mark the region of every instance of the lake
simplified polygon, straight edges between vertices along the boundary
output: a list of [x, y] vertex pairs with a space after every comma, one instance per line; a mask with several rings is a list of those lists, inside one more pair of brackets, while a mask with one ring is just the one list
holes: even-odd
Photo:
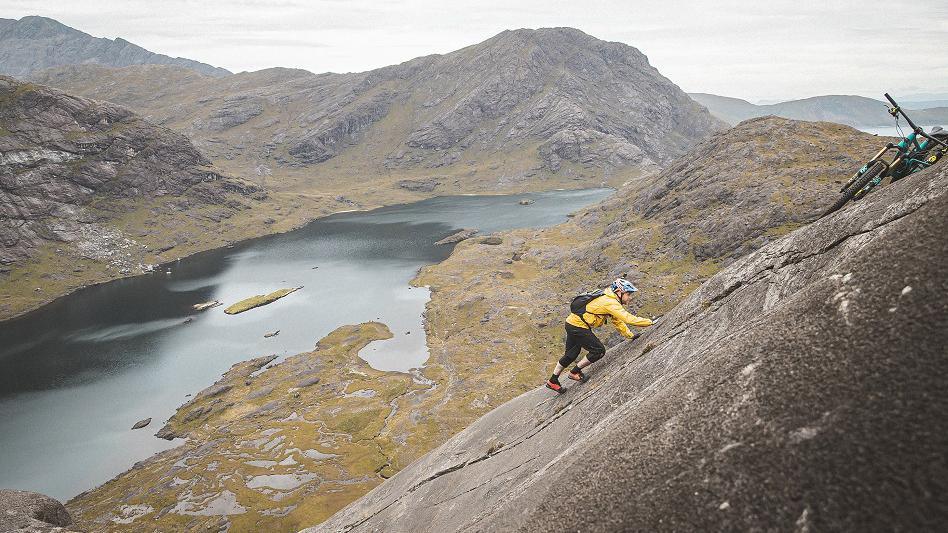
[[[163, 265], [158, 272], [85, 288], [21, 317], [0, 324], [0, 487], [37, 491], [64, 500], [104, 482], [152, 454], [177, 445], [152, 436], [188, 397], [213, 383], [235, 362], [269, 354], [285, 356], [311, 350], [319, 339], [341, 325], [377, 320], [389, 325], [395, 338], [370, 344], [359, 354], [377, 369], [399, 371], [422, 366], [428, 357], [421, 315], [430, 296], [426, 288], [411, 288], [408, 283], [422, 266], [445, 260], [454, 246], [433, 243], [463, 228], [479, 228], [482, 234], [523, 227], [546, 227], [565, 221], [567, 214], [611, 195], [611, 188], [500, 196], [465, 196], [443, 197], [366, 212], [342, 213], [318, 220], [296, 231], [251, 240]], [[305, 288], [271, 304], [237, 315], [225, 315], [223, 307], [253, 295], [296, 286]], [[225, 305], [197, 313], [192, 304], [219, 299]], [[146, 429], [131, 431], [133, 423], [150, 416], [154, 420]], [[524, 197], [535, 202], [526, 206], [517, 205]], [[263, 334], [278, 330], [279, 335], [266, 339]]]

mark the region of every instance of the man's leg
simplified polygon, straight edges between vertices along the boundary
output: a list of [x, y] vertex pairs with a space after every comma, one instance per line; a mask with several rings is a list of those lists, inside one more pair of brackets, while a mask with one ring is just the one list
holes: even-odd
[[581, 339], [581, 344], [588, 352], [588, 354], [582, 358], [576, 366], [577, 369], [581, 369], [586, 367], [602, 358], [605, 352], [605, 348], [601, 342], [591, 331], [587, 331], [587, 334], [584, 334]]
[[558, 378], [566, 366], [570, 365], [578, 357], [582, 347], [581, 339], [576, 330], [582, 330], [582, 328], [577, 328], [567, 324], [566, 329], [565, 351], [563, 356], [558, 362], [550, 379], [554, 383], [558, 383]]

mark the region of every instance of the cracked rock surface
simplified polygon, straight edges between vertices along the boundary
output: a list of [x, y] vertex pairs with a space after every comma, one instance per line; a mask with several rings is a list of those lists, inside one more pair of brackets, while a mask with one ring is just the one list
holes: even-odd
[[946, 492], [948, 435], [946, 383], [948, 379], [948, 279], [941, 270], [948, 259], [948, 168], [943, 166], [908, 177], [827, 218], [809, 224], [736, 261], [701, 285], [640, 339], [617, 345], [589, 373], [591, 380], [558, 396], [541, 387], [507, 402], [310, 531], [539, 531], [551, 526], [567, 531], [710, 530], [935, 530], [948, 519], [948, 510], [938, 496]]

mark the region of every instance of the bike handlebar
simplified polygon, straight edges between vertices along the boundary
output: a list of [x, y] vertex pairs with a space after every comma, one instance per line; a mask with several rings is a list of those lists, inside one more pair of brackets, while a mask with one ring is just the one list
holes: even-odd
[[908, 116], [888, 93], [883, 93], [886, 98], [893, 106], [892, 113], [894, 117], [899, 112], [905, 118], [912, 130], [917, 133], [921, 133], [923, 136], [928, 137], [923, 130], [914, 124], [912, 120]]
[[893, 106], [894, 115], [900, 112], [914, 132], [938, 144], [948, 148], [948, 144], [924, 132], [922, 128], [916, 126], [908, 116], [888, 93], [883, 93], [886, 98]]

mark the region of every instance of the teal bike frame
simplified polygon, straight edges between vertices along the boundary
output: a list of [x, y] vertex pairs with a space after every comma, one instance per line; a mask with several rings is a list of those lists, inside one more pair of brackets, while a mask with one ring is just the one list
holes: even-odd
[[[841, 190], [841, 192], [854, 183], [879, 161], [886, 166], [885, 170], [877, 175], [855, 194], [854, 199], [858, 199], [880, 184], [886, 177], [890, 177], [892, 182], [929, 167], [937, 162], [948, 148], [948, 144], [932, 135], [924, 132], [922, 128], [915, 125], [907, 115], [887, 92], [885, 96], [893, 106], [888, 112], [897, 120], [900, 113], [906, 120], [913, 130], [897, 144], [889, 143], [884, 147], [857, 172]], [[883, 156], [891, 150], [895, 150], [894, 158], [890, 163], [883, 160]], [[933, 150], [938, 146], [942, 146], [942, 150]], [[923, 139], [920, 143], [919, 136]]]

